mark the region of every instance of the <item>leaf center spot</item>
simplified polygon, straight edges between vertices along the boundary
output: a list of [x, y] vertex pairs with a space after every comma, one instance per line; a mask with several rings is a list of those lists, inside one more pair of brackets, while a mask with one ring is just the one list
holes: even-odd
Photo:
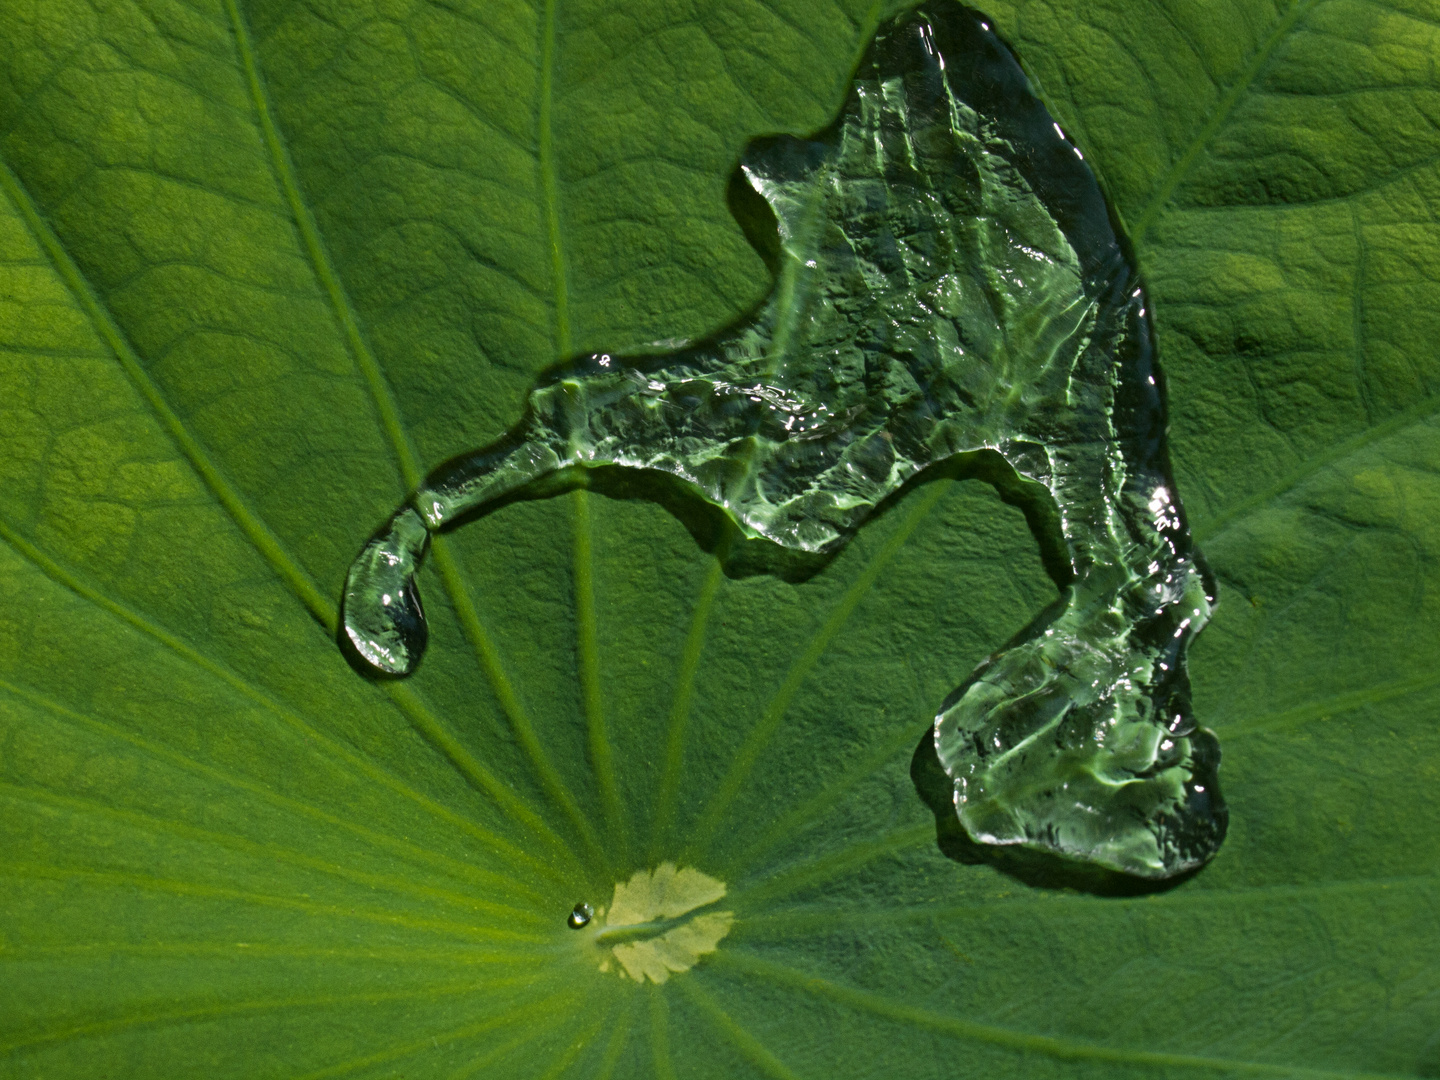
[[702, 956], [714, 952], [733, 924], [733, 911], [705, 910], [725, 896], [726, 884], [693, 868], [678, 868], [667, 861], [651, 870], [638, 871], [627, 881], [617, 883], [611, 903], [596, 913], [590, 937], [600, 953], [599, 969], [639, 982], [664, 983], [673, 975], [691, 969]]

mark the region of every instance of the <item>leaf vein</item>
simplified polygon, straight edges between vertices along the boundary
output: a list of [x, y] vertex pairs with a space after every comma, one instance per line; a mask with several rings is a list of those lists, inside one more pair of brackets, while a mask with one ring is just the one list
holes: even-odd
[[[345, 342], [362, 375], [398, 463], [403, 487], [409, 492], [418, 488], [423, 479], [415, 452], [387, 380], [360, 327], [359, 320], [337, 274], [301, 190], [265, 92], [248, 29], [240, 13], [237, 0], [224, 0], [256, 113], [269, 154], [274, 175], [283, 190], [317, 278], [330, 303]], [[524, 736], [530, 725], [471, 602], [469, 594], [444, 544], [436, 544], [434, 561], [464, 630], [511, 721], [535, 761], [538, 747]], [[437, 717], [424, 725], [436, 737], [446, 757], [468, 778], [476, 780], [498, 803], [545, 833], [549, 831], [535, 813], [462, 750]], [[536, 760], [540, 778], [584, 834], [586, 826], [555, 772]]]
[[808, 992], [854, 1010], [968, 1041], [979, 1042], [1027, 1054], [1038, 1054], [1061, 1061], [1090, 1061], [1161, 1068], [1184, 1068], [1216, 1072], [1237, 1072], [1287, 1078], [1304, 1077], [1319, 1080], [1396, 1080], [1388, 1074], [1336, 1071], [1187, 1054], [1125, 1049], [1069, 1038], [1028, 1033], [953, 1017], [894, 1001], [785, 966], [722, 950], [714, 955], [715, 962], [753, 976]]
[[263, 707], [285, 725], [313, 743], [318, 743], [329, 756], [344, 763], [357, 774], [375, 780], [418, 805], [438, 818], [461, 828], [513, 862], [545, 872], [543, 864], [472, 820], [426, 797], [390, 773], [274, 700], [237, 673], [207, 657], [165, 629], [107, 597], [82, 582], [48, 557], [0, 520], [0, 539], [52, 580], [158, 642], [184, 660], [223, 682]]
[[146, 372], [135, 350], [40, 212], [16, 174], [0, 160], [0, 186], [72, 295], [143, 400], [150, 406], [164, 430], [249, 541], [323, 628], [333, 635], [336, 619], [335, 607], [320, 593], [308, 575], [294, 562], [268, 527], [251, 511], [240, 494], [221, 473]]
[[213, 844], [252, 856], [308, 869], [354, 884], [435, 901], [450, 907], [535, 923], [541, 920], [533, 911], [488, 901], [447, 890], [412, 884], [392, 875], [374, 874], [331, 863], [279, 845], [261, 842], [237, 834], [199, 828], [185, 822], [107, 805], [96, 800], [62, 795], [36, 787], [0, 781], [0, 796], [16, 801], [124, 823], [132, 827], [187, 840]]
[[445, 920], [412, 917], [388, 911], [370, 911], [351, 905], [327, 905], [287, 896], [282, 896], [121, 871], [86, 869], [20, 862], [2, 862], [0, 873], [18, 879], [82, 882], [89, 887], [131, 888], [175, 897], [234, 902], [300, 912], [315, 917], [377, 923], [425, 933], [483, 942], [505, 941], [532, 944], [543, 943], [548, 939], [543, 935], [501, 930]]
[[42, 1045], [116, 1032], [140, 1026], [161, 1026], [195, 1020], [206, 1020], [257, 1013], [293, 1009], [314, 1009], [353, 1004], [377, 1004], [394, 1001], [425, 999], [479, 992], [488, 988], [473, 981], [404, 991], [377, 992], [247, 1001], [152, 1013], [143, 1013], [102, 1021], [73, 1025], [0, 1045], [0, 1053], [11, 1053], [17, 1050], [29, 1050]]
[[693, 858], [700, 858], [758, 762], [764, 749], [779, 728], [796, 693], [835, 637], [882, 572], [949, 489], [949, 483], [936, 482], [921, 494], [902, 522], [836, 604], [827, 618], [793, 664], [785, 679], [746, 738], [728, 771], [693, 830], [689, 850]]
[[1131, 236], [1133, 244], [1138, 248], [1142, 245], [1146, 233], [1176, 189], [1189, 173], [1214, 136], [1229, 118], [1240, 100], [1249, 89], [1269, 62], [1276, 50], [1294, 29], [1301, 19], [1323, 0], [1294, 0], [1290, 8], [1276, 23], [1270, 33], [1236, 80], [1226, 91], [1215, 108], [1184, 151], [1167, 172], [1136, 220]]
[[709, 993], [703, 990], [695, 979], [680, 979], [677, 984], [684, 993], [699, 1009], [717, 1030], [738, 1049], [741, 1055], [764, 1074], [776, 1080], [798, 1080], [797, 1074], [784, 1065], [761, 1041], [727, 1014]]

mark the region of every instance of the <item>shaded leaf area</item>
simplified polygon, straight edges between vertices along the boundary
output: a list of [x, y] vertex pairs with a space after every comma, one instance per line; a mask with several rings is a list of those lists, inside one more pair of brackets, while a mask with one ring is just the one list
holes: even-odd
[[[695, 335], [726, 322], [765, 293], [766, 273], [724, 204], [726, 178], [749, 136], [823, 124], [876, 14], [863, 3], [331, 3], [19, 0], [0, 10], [0, 597], [0, 874], [0, 1076], [1034, 1077], [1415, 1075], [1440, 1069], [1434, 798], [1440, 434], [1435, 423], [1439, 97], [1435, 14], [1423, 3], [998, 3], [992, 12], [1105, 182], [1135, 242], [1155, 300], [1180, 488], [1224, 593], [1216, 618], [1191, 653], [1197, 715], [1222, 733], [1232, 837], [1208, 871], [1166, 894], [1123, 900], [1041, 890], [944, 857], [907, 773], [915, 744], [944, 692], [1055, 595], [1021, 515], [974, 480], [915, 489], [808, 582], [726, 577], [679, 522], [655, 504], [580, 494], [509, 506], [442, 540], [426, 573], [433, 640], [423, 669], [405, 684], [362, 681], [334, 648], [334, 597], [365, 534], [429, 465], [489, 440], [511, 423], [535, 374], [569, 352]], [[564, 922], [576, 901], [606, 902], [617, 882], [668, 859], [723, 880], [736, 921], [716, 952], [657, 988], [598, 971]], [[720, 792], [726, 815], [698, 830]]]

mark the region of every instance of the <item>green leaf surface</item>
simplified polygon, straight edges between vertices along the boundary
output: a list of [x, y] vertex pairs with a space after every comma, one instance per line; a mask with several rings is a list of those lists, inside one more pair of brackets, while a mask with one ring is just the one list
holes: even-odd
[[[726, 182], [751, 136], [819, 128], [840, 104], [850, 66], [880, 14], [862, 0], [547, 0], [10, 0], [0, 7], [0, 1054], [0, 1075], [19, 1077], [1104, 1077], [1440, 1075], [1440, 769], [1440, 426], [1440, 13], [1426, 0], [995, 2], [989, 11], [1101, 178], [1135, 245], [1155, 307], [1180, 492], [1222, 590], [1217, 614], [1190, 654], [1197, 717], [1220, 734], [1231, 835], [1211, 867], [1168, 893], [1122, 898], [1037, 888], [945, 857], [908, 774], [912, 750], [946, 692], [1055, 596], [1024, 518], [976, 480], [920, 486], [807, 582], [730, 576], [657, 504], [581, 493], [511, 505], [438, 540], [424, 576], [432, 639], [424, 667], [403, 683], [361, 679], [335, 648], [335, 605], [350, 558], [426, 469], [507, 429], [538, 373], [569, 354], [696, 336], [730, 321], [765, 295], [769, 275], [726, 205]], [[574, 903], [609, 904], [617, 884], [668, 860], [724, 882], [729, 934], [661, 987], [599, 969], [592, 938], [565, 925]]]

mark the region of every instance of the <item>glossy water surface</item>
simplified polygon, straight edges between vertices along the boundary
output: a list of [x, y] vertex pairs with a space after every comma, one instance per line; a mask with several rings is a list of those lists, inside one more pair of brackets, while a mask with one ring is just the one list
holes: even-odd
[[952, 696], [934, 720], [935, 751], [952, 784], [956, 816], [977, 843], [1024, 846], [1146, 877], [1168, 877], [1203, 864], [1221, 844], [1227, 816], [1216, 785], [1218, 743], [1190, 714], [1185, 648], [1210, 617], [1214, 593], [1194, 551], [1167, 464], [1162, 387], [1157, 383], [1145, 297], [1089, 167], [1031, 92], [1017, 63], [979, 15], [952, 4], [930, 4], [882, 29], [860, 64], [841, 118], [817, 138], [773, 137], [750, 145], [742, 169], [778, 221], [782, 263], [771, 298], [751, 317], [710, 341], [660, 356], [588, 355], [566, 366], [531, 394], [526, 420], [507, 438], [437, 469], [354, 561], [345, 590], [345, 632], [359, 655], [381, 674], [408, 675], [425, 649], [425, 621], [414, 579], [433, 531], [577, 470], [611, 465], [664, 474], [728, 514], [742, 533], [802, 552], [836, 548], [883, 502], [926, 469], [978, 451], [998, 454], [1044, 510], [1068, 562], [1062, 599], [1021, 638], [990, 657]]

